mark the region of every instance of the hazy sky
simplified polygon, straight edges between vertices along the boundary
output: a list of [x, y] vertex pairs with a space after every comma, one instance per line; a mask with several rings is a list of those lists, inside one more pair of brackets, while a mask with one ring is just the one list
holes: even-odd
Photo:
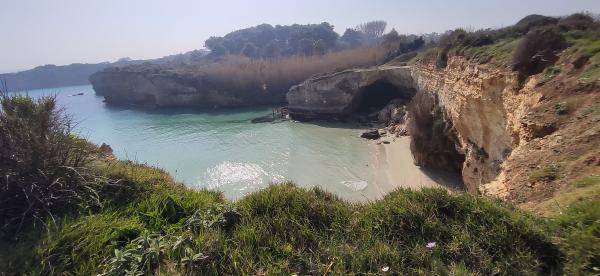
[[291, 1], [261, 0], [232, 1], [226, 0], [198, 1], [172, 0], [168, 1], [146, 0], [0, 0], [0, 73], [26, 69], [45, 64], [67, 64], [75, 62], [92, 63], [115, 60], [122, 57], [138, 59], [154, 58], [201, 48], [205, 39], [212, 35], [222, 36], [230, 31], [263, 23], [279, 24], [331, 22], [339, 33], [362, 22], [381, 19], [402, 33], [438, 32], [459, 27], [467, 28], [498, 27], [509, 25], [528, 14], [561, 15], [582, 11], [600, 12], [600, 0], [496, 0], [492, 1], [464, 0], [415, 0], [411, 1], [389, 0], [312, 0]]

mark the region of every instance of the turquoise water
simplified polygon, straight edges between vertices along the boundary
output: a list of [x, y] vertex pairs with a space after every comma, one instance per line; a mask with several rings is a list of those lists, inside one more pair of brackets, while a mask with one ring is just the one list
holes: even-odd
[[[270, 183], [292, 180], [301, 186], [309, 187], [318, 185], [346, 198], [365, 198], [363, 192], [376, 173], [374, 166], [369, 166], [373, 148], [358, 136], [362, 129], [353, 129], [346, 125], [324, 124], [308, 124], [289, 121], [274, 123], [251, 123], [250, 119], [271, 114], [271, 107], [205, 112], [182, 109], [175, 109], [156, 111], [145, 111], [106, 106], [102, 97], [96, 96], [91, 86], [70, 87], [36, 90], [27, 93], [33, 97], [55, 94], [59, 102], [78, 123], [76, 130], [79, 134], [98, 144], [105, 143], [110, 145], [118, 158], [132, 160], [164, 168], [178, 180], [191, 187], [202, 187], [221, 190], [229, 198], [236, 198], [266, 186]], [[79, 96], [72, 96], [78, 93], [85, 93]]]

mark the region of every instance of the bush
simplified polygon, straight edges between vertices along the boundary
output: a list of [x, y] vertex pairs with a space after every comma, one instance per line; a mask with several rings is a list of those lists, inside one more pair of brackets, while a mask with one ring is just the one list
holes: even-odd
[[559, 21], [557, 18], [534, 14], [532, 14], [525, 17], [520, 20], [514, 25], [514, 29], [520, 33], [520, 34], [524, 34], [528, 33], [532, 29], [555, 24]]
[[513, 54], [512, 63], [513, 70], [518, 71], [521, 75], [525, 77], [542, 72], [548, 65], [552, 64], [558, 60], [558, 51], [563, 49], [568, 46], [564, 37], [556, 27], [546, 27], [530, 30], [517, 46]]
[[559, 178], [560, 174], [560, 170], [559, 166], [551, 165], [534, 171], [530, 174], [530, 181], [533, 182], [542, 181], [546, 182], [550, 182], [555, 180]]
[[554, 109], [557, 114], [562, 115], [568, 114], [569, 111], [568, 108], [567, 104], [564, 102], [559, 102], [554, 105]]
[[594, 19], [590, 15], [583, 13], [576, 13], [561, 19], [558, 23], [558, 25], [561, 29], [565, 31], [574, 30], [585, 30], [594, 28], [598, 26]]
[[53, 214], [73, 209], [79, 206], [99, 206], [100, 202], [96, 191], [100, 183], [97, 178], [90, 175], [84, 167], [90, 159], [90, 146], [86, 141], [71, 134], [73, 123], [56, 105], [54, 96], [35, 100], [27, 96], [17, 95], [2, 95], [0, 102], [1, 106], [0, 115], [0, 174], [4, 180], [0, 188], [0, 226], [5, 234], [20, 230], [22, 226], [34, 221], [44, 224], [47, 217], [54, 218]]

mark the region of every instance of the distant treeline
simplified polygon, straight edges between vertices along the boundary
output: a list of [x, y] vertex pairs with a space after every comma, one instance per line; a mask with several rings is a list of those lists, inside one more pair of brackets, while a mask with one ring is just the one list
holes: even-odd
[[[388, 24], [384, 21], [371, 21], [359, 25], [355, 28], [348, 28], [341, 36], [334, 31], [334, 26], [329, 23], [311, 24], [304, 25], [296, 24], [285, 26], [264, 24], [231, 32], [222, 37], [211, 37], [205, 41], [205, 46], [211, 50], [212, 56], [243, 55], [252, 58], [275, 58], [293, 56], [303, 56], [322, 55], [328, 52], [357, 48], [371, 47], [379, 45], [386, 37], [385, 31]], [[393, 29], [389, 34], [393, 35], [397, 41], [401, 36]], [[407, 40], [415, 40], [416, 36], [401, 38]]]

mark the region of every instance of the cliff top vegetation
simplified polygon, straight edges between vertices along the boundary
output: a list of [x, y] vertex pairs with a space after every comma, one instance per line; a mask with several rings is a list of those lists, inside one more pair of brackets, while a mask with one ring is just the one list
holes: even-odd
[[547, 69], [552, 70], [551, 66], [558, 61], [561, 54], [566, 48], [566, 52], [563, 57], [576, 63], [576, 67], [584, 67], [581, 82], [597, 81], [600, 77], [600, 23], [597, 18], [590, 14], [584, 13], [577, 13], [568, 16], [560, 17], [551, 17], [533, 14], [525, 17], [512, 26], [496, 29], [487, 29], [468, 32], [463, 29], [457, 29], [443, 35], [439, 41], [421, 54], [419, 60], [430, 63], [434, 63], [440, 68], [446, 67], [449, 56], [463, 56], [480, 63], [490, 63], [497, 67], [505, 67], [517, 71], [525, 77], [542, 72]]
[[[451, 194], [443, 190], [427, 189], [420, 191], [398, 190], [377, 201], [363, 204], [346, 202], [321, 189], [303, 190], [289, 183], [275, 185], [232, 202], [224, 199], [220, 192], [189, 189], [176, 182], [162, 170], [131, 162], [110, 159], [110, 154], [68, 133], [70, 121], [62, 119], [51, 97], [35, 101], [28, 96], [3, 96], [0, 124], [4, 134], [17, 135], [11, 129], [20, 129], [19, 140], [11, 140], [10, 135], [1, 135], [2, 173], [9, 178], [0, 188], [3, 227], [0, 231], [0, 271], [10, 274], [91, 274], [112, 275], [172, 274], [195, 275], [218, 274], [335, 274], [358, 273], [441, 274], [563, 274], [592, 273], [598, 269], [598, 221], [600, 214], [598, 202], [582, 202], [553, 218], [538, 218], [499, 201], [468, 194]], [[36, 157], [38, 149], [49, 154]]]

